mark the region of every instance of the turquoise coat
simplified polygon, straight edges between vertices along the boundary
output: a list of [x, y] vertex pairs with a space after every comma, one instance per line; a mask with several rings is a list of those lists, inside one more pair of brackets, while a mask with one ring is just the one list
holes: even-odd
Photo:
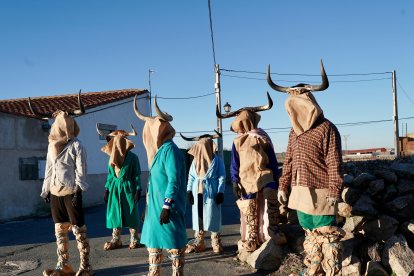
[[[186, 176], [184, 159], [180, 150], [172, 140], [167, 140], [158, 150], [151, 164], [147, 195], [147, 205], [145, 213], [145, 220], [143, 226], [141, 237], [141, 243], [146, 245], [147, 248], [171, 249], [180, 249], [186, 246], [187, 241], [185, 221], [186, 199]], [[174, 201], [171, 208], [170, 219], [170, 223], [161, 225], [160, 222], [160, 216], [165, 198], [169, 198]]]
[[199, 230], [198, 211], [198, 184], [201, 179], [203, 186], [203, 226], [205, 231], [220, 232], [222, 224], [221, 215], [221, 205], [217, 205], [215, 200], [217, 193], [224, 193], [226, 176], [224, 163], [218, 155], [215, 155], [207, 171], [205, 176], [200, 179], [196, 173], [194, 160], [190, 168], [188, 180], [187, 191], [192, 191], [194, 198], [194, 203], [192, 206], [192, 219], [193, 229], [197, 231]]
[[140, 177], [141, 171], [138, 157], [132, 152], [128, 151], [118, 177], [117, 177], [113, 168], [108, 164], [108, 174], [105, 188], [110, 191], [107, 204], [106, 221], [106, 227], [111, 229], [125, 227], [134, 228], [138, 228], [139, 224], [138, 204], [134, 204], [134, 196], [137, 190], [142, 189]]

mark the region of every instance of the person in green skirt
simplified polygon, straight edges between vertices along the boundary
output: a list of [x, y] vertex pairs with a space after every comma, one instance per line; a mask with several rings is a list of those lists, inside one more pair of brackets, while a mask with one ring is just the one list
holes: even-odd
[[[285, 103], [285, 107], [292, 124], [281, 177], [279, 180], [278, 199], [282, 205], [288, 204], [289, 209], [297, 210], [299, 222], [304, 229], [306, 235], [304, 243], [305, 258], [304, 262], [307, 268], [303, 275], [324, 275], [331, 276], [340, 274], [342, 262], [342, 249], [340, 240], [345, 235], [345, 231], [336, 226], [336, 216], [343, 183], [341, 139], [340, 133], [334, 124], [325, 118], [322, 111], [311, 91], [323, 91], [329, 87], [329, 82], [321, 60], [321, 69], [322, 83], [318, 85], [300, 84], [290, 87], [283, 87], [276, 84], [271, 80], [270, 65], [268, 69], [267, 81], [274, 90], [290, 94]], [[289, 200], [287, 195], [290, 190]]]
[[178, 276], [183, 275], [184, 261], [184, 257], [187, 240], [185, 220], [186, 200], [186, 175], [184, 158], [180, 150], [172, 140], [176, 132], [169, 122], [174, 118], [168, 114], [161, 111], [158, 107], [156, 97], [154, 102], [157, 116], [152, 117], [146, 116], [139, 112], [136, 105], [136, 96], [133, 104], [136, 116], [145, 122], [143, 133], [143, 142], [147, 152], [149, 168], [149, 178], [147, 192], [147, 199], [144, 222], [142, 231], [141, 242], [146, 245], [149, 253], [149, 276], [161, 275], [161, 265], [163, 258], [163, 249], [167, 250], [172, 261], [172, 275]]
[[108, 171], [107, 180], [105, 186], [104, 200], [107, 204], [106, 219], [106, 227], [113, 230], [112, 235], [112, 239], [104, 244], [104, 250], [110, 250], [122, 247], [122, 242], [120, 238], [123, 227], [129, 227], [130, 235], [129, 249], [134, 249], [140, 247], [138, 229], [139, 225], [138, 202], [140, 198], [142, 189], [140, 177], [141, 171], [138, 157], [130, 150], [135, 147], [133, 142], [126, 137], [129, 136], [135, 136], [137, 131], [131, 126], [133, 131], [129, 133], [123, 130], [117, 130], [107, 135], [103, 134], [97, 126], [98, 133], [102, 136], [106, 136], [108, 142], [101, 150], [109, 156]]

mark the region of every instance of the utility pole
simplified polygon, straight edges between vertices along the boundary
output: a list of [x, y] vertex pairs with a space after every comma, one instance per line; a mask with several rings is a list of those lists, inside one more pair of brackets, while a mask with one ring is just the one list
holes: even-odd
[[149, 87], [149, 104], [150, 116], [152, 116], [152, 106], [151, 102], [152, 104], [151, 86], [151, 74], [155, 72], [156, 71], [153, 71], [150, 67], [148, 71]]
[[400, 157], [400, 153], [399, 136], [399, 128], [398, 117], [397, 96], [396, 77], [396, 72], [394, 69], [392, 72], [392, 78], [393, 98], [393, 109], [394, 115], [393, 113], [394, 131], [394, 141], [395, 151], [397, 158]]
[[345, 154], [348, 154], [347, 142], [350, 135], [348, 133], [347, 135], [343, 135], [343, 136], [345, 143]]
[[[219, 65], [215, 63], [215, 88], [216, 102], [216, 106], [218, 107], [220, 114], [221, 112], [221, 96], [220, 91], [221, 93], [220, 84], [220, 74]], [[220, 137], [217, 142], [218, 144], [218, 149], [219, 155], [224, 161], [223, 146], [223, 139], [224, 138]], [[222, 120], [221, 118], [217, 118], [217, 131], [222, 134]]]

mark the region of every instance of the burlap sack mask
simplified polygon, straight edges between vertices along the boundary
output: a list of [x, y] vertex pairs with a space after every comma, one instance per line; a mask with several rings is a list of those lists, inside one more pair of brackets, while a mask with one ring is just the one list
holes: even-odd
[[317, 119], [323, 112], [319, 105], [311, 92], [295, 95], [291, 94], [285, 102], [285, 108], [290, 118], [292, 126], [294, 131], [298, 136], [310, 129], [313, 125]]
[[248, 110], [244, 110], [238, 114], [232, 124], [230, 130], [233, 131], [237, 133], [245, 133], [252, 130], [257, 128], [261, 117], [258, 113], [249, 111]]
[[153, 118], [147, 118], [143, 130], [143, 143], [147, 152], [148, 164], [150, 168], [153, 159], [159, 147], [166, 141], [172, 139], [175, 135], [175, 130], [170, 123], [164, 120], [159, 117]]
[[78, 135], [80, 131], [79, 127], [74, 119], [67, 114], [66, 112], [62, 111], [58, 111], [53, 114], [55, 118], [54, 124], [52, 124], [50, 133], [48, 137], [49, 144], [48, 145], [48, 154], [52, 160], [56, 159], [56, 158], [62, 151], [66, 145], [70, 140]]
[[217, 148], [215, 144], [211, 138], [202, 138], [195, 144], [194, 144], [188, 152], [190, 154], [194, 157], [194, 162], [197, 175], [201, 178], [204, 177], [208, 169], [209, 168], [214, 157], [214, 155], [217, 150]]
[[123, 135], [121, 134], [117, 134], [100, 150], [110, 156], [109, 160], [109, 164], [114, 170], [117, 177], [118, 177], [128, 151], [134, 148], [134, 143]]

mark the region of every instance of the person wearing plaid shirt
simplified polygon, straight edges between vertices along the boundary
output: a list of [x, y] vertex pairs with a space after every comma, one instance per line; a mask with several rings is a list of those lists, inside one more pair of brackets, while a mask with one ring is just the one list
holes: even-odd
[[306, 234], [304, 244], [305, 258], [304, 263], [308, 267], [304, 275], [336, 275], [341, 271], [342, 251], [340, 240], [345, 234], [344, 230], [336, 226], [336, 217], [343, 181], [341, 140], [339, 132], [335, 125], [325, 118], [322, 110], [311, 92], [324, 90], [328, 88], [329, 82], [321, 60], [322, 85], [299, 84], [292, 87], [282, 87], [273, 83], [270, 74], [270, 65], [268, 71], [268, 83], [275, 90], [288, 93], [289, 97], [284, 104], [292, 124], [281, 178], [279, 179], [278, 200], [281, 204], [297, 211], [299, 223], [304, 229]]

